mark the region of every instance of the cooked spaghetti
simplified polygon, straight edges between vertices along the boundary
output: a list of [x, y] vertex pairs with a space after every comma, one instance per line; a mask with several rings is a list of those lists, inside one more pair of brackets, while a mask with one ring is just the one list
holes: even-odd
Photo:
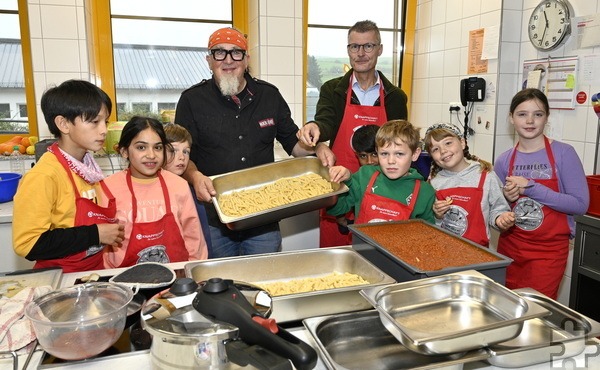
[[320, 277], [297, 279], [286, 281], [282, 281], [267, 283], [257, 283], [257, 285], [268, 292], [272, 296], [279, 296], [283, 295], [317, 291], [345, 287], [370, 284], [367, 280], [363, 279], [360, 275], [346, 272], [342, 273], [335, 271], [333, 273]]
[[285, 177], [263, 186], [256, 188], [240, 190], [220, 195], [217, 200], [222, 213], [231, 217], [239, 217], [284, 205], [332, 192], [333, 189], [330, 183], [318, 174], [311, 173], [294, 177]]

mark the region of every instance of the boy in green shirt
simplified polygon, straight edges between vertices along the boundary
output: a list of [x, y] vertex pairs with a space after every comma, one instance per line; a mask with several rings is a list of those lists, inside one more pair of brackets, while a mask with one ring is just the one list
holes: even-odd
[[363, 166], [354, 174], [342, 166], [335, 166], [330, 169], [330, 176], [333, 181], [345, 181], [349, 188], [349, 192], [339, 195], [337, 203], [326, 212], [334, 216], [341, 216], [353, 209], [356, 216], [356, 224], [413, 219], [422, 219], [432, 224], [436, 223], [432, 208], [435, 198], [435, 191], [411, 165], [413, 161], [417, 160], [421, 152], [419, 129], [414, 127], [410, 122], [403, 120], [392, 120], [384, 124], [378, 131], [376, 137], [377, 154], [379, 161], [379, 165]]

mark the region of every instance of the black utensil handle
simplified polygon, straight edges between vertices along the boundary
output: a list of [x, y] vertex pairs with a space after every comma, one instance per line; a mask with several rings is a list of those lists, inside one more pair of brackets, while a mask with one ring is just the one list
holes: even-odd
[[62, 270], [62, 268], [60, 267], [55, 266], [51, 267], [33, 269], [28, 269], [20, 270], [9, 272], [7, 272], [0, 276], [11, 276], [29, 274], [42, 272], [52, 270]]
[[242, 341], [234, 340], [225, 344], [228, 360], [240, 366], [245, 366], [250, 365], [259, 369], [272, 370], [293, 370], [290, 360], [274, 353], [259, 346], [255, 345], [250, 346]]

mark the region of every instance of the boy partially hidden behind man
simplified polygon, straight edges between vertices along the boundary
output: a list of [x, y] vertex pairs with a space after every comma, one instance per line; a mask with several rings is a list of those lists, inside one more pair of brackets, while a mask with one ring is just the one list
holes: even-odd
[[[379, 161], [376, 150], [375, 137], [380, 126], [372, 124], [360, 126], [352, 135], [351, 144], [352, 148], [359, 162], [360, 166], [369, 165], [378, 165]], [[352, 243], [352, 237], [349, 233], [348, 224], [354, 223], [354, 212], [350, 211], [345, 215], [337, 217], [336, 220], [339, 232], [343, 235], [348, 235], [347, 245]]]
[[413, 219], [422, 219], [432, 224], [436, 223], [432, 208], [435, 198], [435, 191], [411, 165], [413, 161], [417, 160], [421, 152], [419, 129], [415, 128], [410, 122], [403, 120], [393, 120], [386, 123], [376, 132], [376, 147], [379, 165], [361, 166], [356, 173], [352, 174], [345, 168], [341, 166], [335, 166], [330, 169], [330, 174], [332, 181], [347, 181], [349, 191], [339, 196], [336, 205], [327, 210], [327, 214], [334, 216], [341, 216], [354, 209], [357, 224], [373, 222], [391, 221]]
[[[192, 142], [192, 137], [188, 130], [182, 126], [177, 124], [166, 124], [164, 129], [168, 142], [172, 144], [173, 151], [168, 153], [168, 158], [163, 168], [180, 176], [185, 172], [190, 159], [190, 154]], [[209, 254], [212, 246], [207, 216], [204, 204], [197, 199], [192, 189], [193, 196], [196, 206], [202, 230], [209, 252]]]

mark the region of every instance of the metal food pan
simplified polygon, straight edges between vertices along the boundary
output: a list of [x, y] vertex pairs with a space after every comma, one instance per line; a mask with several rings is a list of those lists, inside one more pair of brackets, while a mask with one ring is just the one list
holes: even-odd
[[367, 280], [370, 284], [273, 297], [273, 310], [271, 316], [279, 322], [283, 322], [299, 320], [309, 317], [362, 310], [372, 309], [372, 305], [361, 296], [360, 290], [366, 287], [373, 287], [387, 285], [395, 283], [393, 279], [381, 271], [349, 247], [337, 247], [333, 248], [313, 249], [298, 251], [205, 260], [186, 264], [185, 269], [186, 276], [192, 278], [196, 281], [204, 281], [214, 277], [236, 280], [256, 284], [307, 278], [328, 275], [335, 271], [342, 273], [346, 272], [356, 274]]
[[377, 310], [365, 311], [305, 319], [303, 323], [314, 339], [323, 360], [328, 369], [342, 370], [347, 369], [434, 369], [461, 370], [466, 363], [488, 359], [489, 354], [483, 349], [475, 350], [464, 353], [434, 356], [421, 354], [411, 351], [401, 344], [382, 324]]
[[[506, 268], [511, 263], [512, 259], [457, 235], [418, 219], [387, 222], [378, 223], [348, 225], [353, 234], [352, 247], [383, 271], [399, 282], [431, 277], [468, 270], [475, 270], [480, 272], [499, 283], [504, 284], [506, 276]], [[365, 232], [364, 228], [388, 227], [393, 224], [398, 230], [398, 240], [402, 242], [403, 226], [413, 223], [419, 223], [428, 228], [428, 233], [434, 234], [447, 235], [458, 241], [456, 250], [451, 252], [461, 254], [460, 248], [475, 248], [495, 257], [496, 261], [478, 263], [460, 266], [450, 265], [439, 270], [424, 270], [416, 267], [392, 253], [385, 245], [381, 245]], [[426, 259], [430, 245], [423, 245], [423, 255]]]
[[532, 301], [528, 301], [522, 297], [474, 270], [451, 274], [381, 287], [365, 289], [360, 292], [379, 312], [383, 324], [396, 338], [408, 348], [416, 352], [426, 354], [445, 354], [466, 351], [509, 340], [520, 334], [524, 320], [540, 317], [550, 314], [549, 310]]
[[[336, 203], [338, 195], [348, 191], [348, 187], [342, 183], [331, 182], [327, 166], [323, 166], [320, 160], [315, 157], [299, 157], [236, 171], [212, 177], [213, 185], [217, 194], [212, 200], [221, 222], [227, 225], [231, 230], [239, 230], [258, 226], [278, 221], [285, 218], [323, 208], [330, 207]], [[218, 196], [236, 191], [246, 190], [261, 187], [274, 182], [284, 177], [296, 177], [313, 173], [319, 175], [331, 183], [333, 191], [329, 193], [254, 213], [242, 216], [232, 217], [223, 213], [218, 202]]]
[[523, 288], [514, 291], [528, 301], [535, 302], [549, 310], [552, 315], [525, 321], [523, 328], [519, 336], [508, 341], [492, 345], [488, 349], [490, 354], [489, 363], [496, 366], [517, 368], [575, 356], [579, 354], [585, 349], [586, 341], [600, 335], [600, 323], [589, 318], [530, 288]]

